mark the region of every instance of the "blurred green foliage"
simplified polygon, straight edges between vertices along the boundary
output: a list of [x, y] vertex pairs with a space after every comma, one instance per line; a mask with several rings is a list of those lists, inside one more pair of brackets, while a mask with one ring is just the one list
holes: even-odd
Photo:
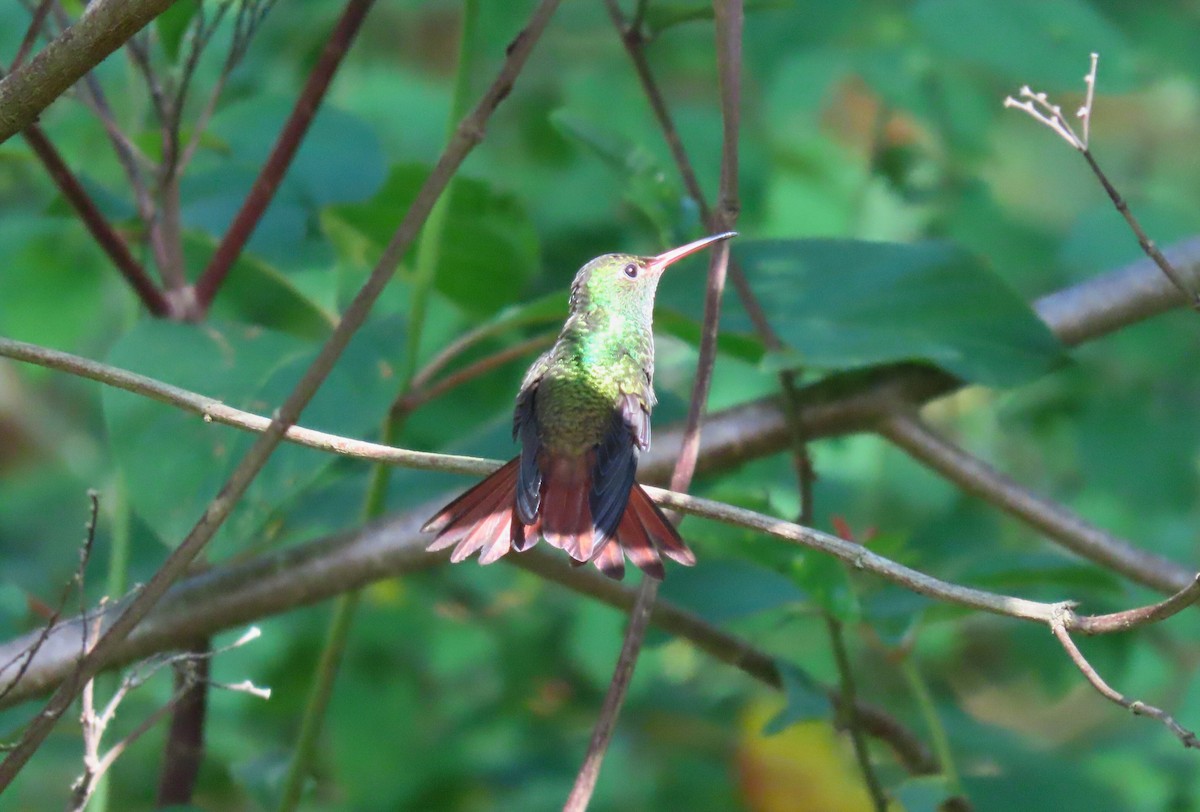
[[[1195, 3], [1104, 0], [848, 0], [838, 2], [747, 2], [738, 253], [789, 350], [764, 354], [731, 292], [711, 406], [728, 407], [775, 391], [775, 370], [803, 365], [805, 377], [896, 360], [925, 359], [977, 385], [927, 410], [930, 420], [1019, 481], [1186, 567], [1197, 558], [1200, 381], [1195, 314], [1173, 313], [1065, 354], [1023, 302], [1137, 258], [1139, 249], [1081, 159], [1051, 133], [1000, 103], [1024, 83], [1077, 107], [1089, 51], [1102, 54], [1092, 148], [1160, 245], [1195, 232], [1200, 218], [1200, 54]], [[1182, 810], [1200, 807], [1200, 769], [1163, 727], [1126, 716], [1088, 689], [1044, 629], [957, 611], [746, 532], [689, 518], [682, 527], [701, 558], [695, 571], [670, 570], [663, 595], [765, 648], [785, 665], [787, 701], [664, 635], [651, 636], [600, 783], [593, 809], [866, 809], [844, 740], [801, 733], [829, 713], [810, 681], [837, 679], [821, 611], [845, 620], [861, 692], [928, 738], [930, 719], [885, 647], [911, 645], [910, 664], [926, 683], [975, 810]], [[81, 353], [265, 414], [286, 394], [377, 257], [444, 142], [461, 8], [452, 1], [388, 0], [374, 8], [280, 191], [203, 325], [165, 324], [148, 319], [20, 138], [0, 144], [0, 334]], [[368, 588], [333, 698], [306, 809], [557, 809], [569, 789], [620, 645], [622, 616], [513, 569], [466, 563]], [[649, 253], [699, 233], [698, 205], [686, 197], [628, 60], [600, 2], [566, 2], [454, 187], [421, 359], [488, 319], [501, 326], [465, 360], [474, 360], [548, 328], [564, 312], [567, 283], [587, 258], [616, 249]], [[0, 363], [0, 627], [7, 637], [39, 625], [29, 600], [51, 602], [74, 569], [89, 486], [105, 494], [90, 599], [99, 599], [113, 534], [130, 533], [129, 583], [147, 578], [213, 495], [250, 438], [151, 402], [47, 371]], [[1091, 612], [1148, 602], [1150, 593], [1068, 555], [869, 436], [815, 443], [817, 526], [841, 519], [876, 550], [941, 577], [1038, 599], [1078, 599]], [[181, 188], [188, 266], [197, 274], [237, 210], [341, 7], [327, 1], [277, 5], [233, 74]], [[271, 701], [213, 691], [197, 808], [272, 809], [324, 634], [327, 606], [263, 620], [264, 637], [215, 661], [215, 679], [271, 685]], [[208, 555], [215, 562], [357, 525], [368, 468], [298, 448], [281, 448]], [[649, 0], [650, 60], [708, 194], [716, 190], [721, 134], [709, 4], [695, 0]], [[355, 437], [374, 438], [404, 366], [411, 256], [302, 422]], [[1187, 725], [1200, 726], [1200, 633], [1190, 611], [1152, 630], [1082, 643], [1090, 658], [1122, 692], [1165, 704]], [[399, 443], [411, 447], [507, 457], [512, 398], [528, 359], [517, 359], [414, 412]], [[78, 101], [64, 97], [40, 120], [107, 215], [136, 241], [135, 205], [99, 125]], [[701, 262], [672, 271], [661, 293], [657, 425], [682, 416], [695, 365]], [[697, 492], [791, 519], [798, 509], [793, 468], [780, 454], [700, 479]], [[79, 728], [64, 722], [11, 791], [13, 809], [57, 808], [80, 767]], [[97, 68], [121, 124], [149, 155], [162, 148], [142, 84], [119, 54]], [[481, 92], [533, 4], [481, 3], [471, 94]], [[150, 808], [164, 733], [160, 728], [124, 754], [113, 772], [111, 809]], [[882, 747], [875, 750], [885, 782], [907, 810], [935, 809], [948, 791], [940, 780], [909, 780]], [[425, 505], [466, 484], [460, 478], [396, 471], [388, 509]], [[158, 60], [176, 72], [197, 2], [178, 3], [154, 25]], [[220, 70], [228, 24], [200, 62], [184, 121], [193, 122]], [[170, 693], [166, 678], [139, 689], [122, 709], [114, 734], [129, 731]], [[27, 25], [23, 3], [0, 3], [0, 54], [10, 59]], [[0, 714], [0, 737], [8, 741], [33, 705]]]

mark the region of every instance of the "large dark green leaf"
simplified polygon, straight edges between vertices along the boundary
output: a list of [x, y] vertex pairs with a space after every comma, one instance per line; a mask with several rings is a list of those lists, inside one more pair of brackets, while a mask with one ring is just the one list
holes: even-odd
[[[457, 177], [451, 187], [451, 202], [441, 246], [437, 288], [456, 303], [476, 313], [489, 313], [517, 300], [539, 264], [537, 235], [521, 203], [515, 198], [476, 179]], [[359, 230], [380, 249], [385, 245], [417, 194], [428, 173], [424, 166], [402, 165], [394, 168], [383, 188], [368, 203], [339, 206], [334, 215]]]
[[[772, 370], [794, 368], [846, 369], [900, 361], [926, 361], [968, 380], [991, 385], [1011, 385], [1040, 375], [1065, 360], [1062, 349], [1050, 332], [1021, 299], [976, 259], [946, 243], [899, 244], [841, 240], [739, 242], [735, 250], [772, 325], [786, 343], [787, 350], [769, 355], [764, 363]], [[748, 319], [734, 317], [731, 328], [748, 332]]]

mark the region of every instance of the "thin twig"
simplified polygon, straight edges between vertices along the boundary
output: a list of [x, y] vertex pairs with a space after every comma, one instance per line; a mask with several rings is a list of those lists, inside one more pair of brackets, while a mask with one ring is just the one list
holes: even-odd
[[1107, 684], [1078, 648], [1071, 637], [1066, 624], [1062, 619], [1051, 620], [1050, 628], [1072, 661], [1087, 680], [1101, 695], [1136, 715], [1149, 717], [1159, 721], [1171, 731], [1182, 743], [1186, 748], [1200, 748], [1200, 742], [1195, 733], [1179, 725], [1172, 716], [1159, 708], [1139, 700], [1130, 700]]
[[1127, 202], [1111, 182], [1090, 151], [1090, 125], [1092, 120], [1098, 61], [1098, 54], [1092, 52], [1089, 72], [1084, 78], [1086, 89], [1085, 102], [1076, 115], [1082, 121], [1083, 135], [1078, 135], [1058, 105], [1052, 104], [1045, 92], [1036, 92], [1026, 85], [1019, 90], [1019, 99], [1009, 96], [1004, 99], [1004, 107], [1019, 109], [1054, 132], [1082, 155], [1115, 207], [1133, 232], [1141, 248], [1178, 290], [1188, 298], [1193, 308], [1200, 311], [1200, 292], [1189, 288], [1178, 271], [1166, 258], [1146, 233], [1132, 212]]
[[[743, 13], [741, 0], [714, 0], [718, 72], [723, 131], [720, 185], [719, 232], [732, 231], [738, 212], [738, 137], [740, 116], [741, 48]], [[657, 597], [658, 581], [647, 577], [642, 580], [632, 615], [625, 633], [619, 657], [584, 759], [564, 808], [564, 812], [582, 812], [588, 806], [630, 682], [646, 631], [646, 619]], [[671, 478], [673, 490], [687, 490], [695, 471], [700, 441], [700, 423], [707, 403], [715, 362], [720, 310], [729, 258], [729, 242], [723, 241], [714, 247], [710, 261], [698, 362], [679, 456]]]
[[[89, 518], [85, 526], [85, 537], [80, 549], [80, 557], [78, 566], [72, 577], [64, 586], [58, 603], [30, 646], [18, 653], [0, 668], [0, 674], [8, 670], [18, 659], [22, 660], [15, 676], [0, 691], [0, 703], [4, 700], [17, 684], [21, 681], [38, 652], [55, 629], [70, 594], [74, 591], [78, 593], [80, 604], [80, 614], [87, 626], [85, 598], [83, 584], [87, 566], [93, 549], [99, 509], [99, 493], [89, 489]], [[86, 648], [86, 634], [83, 644]]]
[[508, 362], [549, 346], [554, 342], [557, 332], [535, 336], [512, 345], [474, 362], [428, 386], [418, 389], [413, 389], [396, 399], [391, 408], [392, 413], [410, 412], [460, 386], [504, 365]]
[[[645, 4], [639, 2], [632, 21], [627, 24], [616, 0], [605, 0], [606, 9], [621, 37], [677, 169], [689, 194], [697, 204], [706, 227], [713, 232], [724, 230], [723, 220], [709, 205], [664, 97], [651, 70], [645, 52], [646, 39], [642, 26]], [[800, 496], [801, 512], [798, 520], [805, 525], [812, 525], [812, 499], [815, 474], [802, 421], [798, 381], [801, 374], [795, 370], [783, 370], [779, 377]], [[878, 809], [883, 802], [878, 779], [868, 758], [854, 704], [853, 676], [847, 660], [838, 660], [839, 666], [845, 665], [842, 683], [847, 692], [840, 714], [854, 741], [860, 767]], [[744, 273], [734, 257], [729, 257], [730, 278], [757, 333], [769, 349], [777, 350], [783, 348], [783, 343], [769, 323], [760, 302], [754, 294]], [[840, 637], [831, 641], [836, 648], [844, 648], [840, 626], [834, 618], [827, 618], [830, 634]]]
[[371, 274], [304, 375], [274, 414], [269, 427], [246, 453], [200, 519], [99, 640], [74, 675], [65, 680], [0, 765], [0, 791], [6, 789], [67, 709], [87, 681], [100, 669], [104, 661], [160, 599], [215, 534], [281, 442], [286, 429], [294, 424], [327, 376], [387, 284], [442, 190], [473, 148], [482, 140], [486, 121], [512, 89], [516, 79], [561, 0], [542, 0], [510, 47], [497, 76], [474, 109], [465, 117], [411, 204]]
[[263, 166], [235, 217], [196, 284], [195, 296], [202, 313], [208, 309], [234, 263], [256, 228], [279, 186], [317, 113], [334, 76], [372, 5], [374, 0], [348, 0], [338, 21]]
[[827, 610], [823, 614], [837, 669], [842, 702], [838, 712], [839, 721], [848, 729], [858, 765], [874, 807], [879, 812], [887, 812], [888, 800], [870, 758], [862, 726], [857, 717], [857, 689], [852, 666], [846, 646], [841, 621]]

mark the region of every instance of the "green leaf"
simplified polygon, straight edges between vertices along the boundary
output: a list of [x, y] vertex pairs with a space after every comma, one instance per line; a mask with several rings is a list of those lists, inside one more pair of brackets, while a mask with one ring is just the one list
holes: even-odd
[[[439, 291], [461, 306], [475, 313], [492, 313], [517, 300], [539, 264], [537, 235], [524, 207], [514, 196], [495, 189], [485, 182], [459, 176], [450, 186], [451, 202], [443, 236], [436, 286]], [[410, 164], [395, 166], [382, 189], [369, 202], [338, 207], [335, 213], [343, 222], [356, 228], [380, 249], [389, 241], [396, 227], [415, 198], [429, 172], [426, 167]]]
[[[106, 388], [102, 394], [104, 417], [115, 456], [128, 485], [131, 506], [164, 543], [174, 545], [190, 529], [254, 439], [250, 433], [207, 423], [198, 417], [121, 390]], [[316, 353], [316, 345], [281, 333], [213, 321], [200, 327], [143, 319], [113, 346], [108, 361], [116, 366], [140, 373], [266, 416], [287, 396]], [[375, 427], [391, 399], [394, 386], [380, 361], [381, 339], [368, 330], [357, 335], [303, 416], [304, 425], [349, 436], [363, 436]], [[277, 450], [221, 532], [245, 545], [275, 516], [283, 505], [308, 488], [337, 457], [286, 443]]]
[[181, 44], [193, 19], [200, 8], [201, 4], [200, 0], [181, 0], [168, 6], [166, 10], [155, 19], [155, 27], [164, 51], [170, 62], [174, 63], [178, 62]]
[[[288, 333], [302, 338], [319, 339], [327, 336], [337, 322], [337, 314], [323, 308], [303, 293], [286, 275], [270, 264], [251, 254], [243, 253], [235, 262], [213, 303], [212, 313], [215, 318], [231, 319]], [[190, 267], [203, 267], [215, 248], [215, 242], [204, 235], [185, 235], [185, 253]]]
[[809, 599], [790, 579], [763, 567], [747, 562], [734, 559], [726, 559], [707, 566], [703, 565], [693, 568], [673, 568], [660, 589], [665, 598], [696, 613], [712, 623], [723, 623], [769, 610], [804, 603]]
[[[735, 249], [770, 322], [788, 346], [785, 351], [769, 354], [763, 365], [771, 371], [801, 367], [848, 369], [901, 361], [926, 361], [967, 380], [995, 386], [1012, 385], [1038, 376], [1064, 362], [1065, 356], [1057, 340], [1024, 302], [978, 260], [947, 243], [877, 243], [847, 240], [799, 240], [739, 243]], [[735, 330], [749, 331], [749, 322], [743, 318], [730, 325]]]
[[771, 735], [781, 733], [790, 726], [815, 719], [829, 718], [832, 712], [832, 706], [828, 696], [823, 688], [811, 675], [790, 663], [776, 660], [776, 665], [779, 671], [786, 700], [786, 706], [764, 726], [764, 734]]
[[599, 123], [559, 109], [551, 115], [551, 122], [565, 137], [580, 144], [596, 155], [621, 178], [624, 190], [624, 199], [650, 223], [663, 245], [677, 243], [681, 234], [699, 221], [695, 202], [685, 195], [673, 170], [661, 165], [649, 150]]

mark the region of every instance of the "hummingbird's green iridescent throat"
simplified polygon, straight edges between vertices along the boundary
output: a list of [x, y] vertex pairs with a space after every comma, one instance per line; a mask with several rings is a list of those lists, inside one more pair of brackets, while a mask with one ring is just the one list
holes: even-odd
[[635, 481], [638, 454], [650, 446], [650, 415], [656, 399], [653, 390], [654, 348], [652, 328], [654, 299], [661, 274], [672, 263], [737, 234], [729, 232], [708, 237], [652, 257], [610, 253], [591, 260], [578, 271], [571, 288], [569, 315], [555, 344], [530, 367], [516, 399], [513, 436], [521, 443], [521, 454], [439, 512], [422, 529], [438, 533], [429, 550], [454, 546], [451, 561], [461, 561], [478, 550], [481, 563], [492, 563], [512, 549], [526, 550], [540, 538], [568, 553], [576, 563], [591, 561], [610, 578], [624, 577], [624, 556], [649, 575], [661, 579], [664, 575], [660, 553], [684, 565], [696, 562], [673, 526]]

